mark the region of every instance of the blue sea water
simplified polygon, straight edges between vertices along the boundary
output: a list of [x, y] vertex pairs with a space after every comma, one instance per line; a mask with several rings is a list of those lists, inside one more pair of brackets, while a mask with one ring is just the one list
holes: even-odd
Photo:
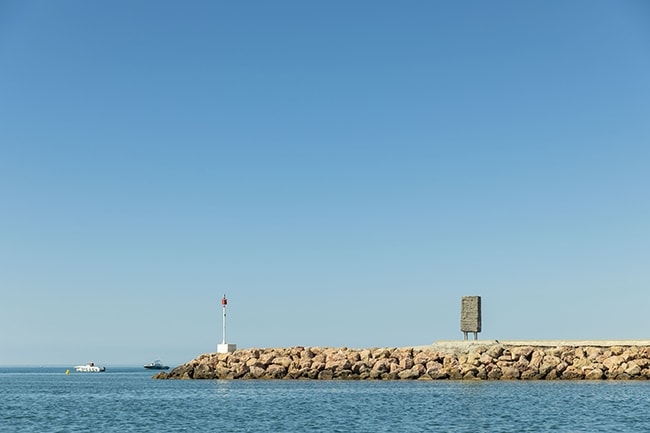
[[151, 379], [152, 372], [139, 368], [108, 368], [105, 373], [65, 373], [65, 368], [0, 368], [0, 432], [24, 433], [63, 432], [425, 432], [645, 432], [650, 432], [650, 382], [470, 382], [438, 381], [434, 382], [388, 381], [161, 381]]

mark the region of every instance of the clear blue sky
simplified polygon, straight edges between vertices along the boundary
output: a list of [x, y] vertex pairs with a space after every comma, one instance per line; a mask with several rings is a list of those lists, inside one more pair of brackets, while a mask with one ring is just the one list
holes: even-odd
[[107, 2], [0, 1], [0, 364], [142, 364], [158, 357], [175, 364], [214, 350], [221, 337], [220, 296], [229, 294], [228, 340], [242, 348], [305, 345], [362, 347], [419, 345], [459, 337], [460, 297], [466, 294], [483, 296], [483, 339], [650, 339], [650, 19], [648, 1], [411, 1]]

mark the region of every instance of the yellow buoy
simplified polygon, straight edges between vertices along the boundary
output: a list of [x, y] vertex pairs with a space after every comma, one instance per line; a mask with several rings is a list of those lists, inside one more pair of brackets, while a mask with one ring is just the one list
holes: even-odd
[[70, 370], [68, 370], [70, 369], [66, 370], [65, 374], [68, 375], [70, 374]]

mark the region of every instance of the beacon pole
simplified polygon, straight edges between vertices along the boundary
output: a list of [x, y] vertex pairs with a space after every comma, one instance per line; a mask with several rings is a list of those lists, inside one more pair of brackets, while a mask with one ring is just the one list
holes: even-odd
[[236, 349], [236, 344], [230, 344], [226, 343], [226, 315], [227, 299], [225, 293], [221, 301], [223, 315], [222, 322], [222, 343], [217, 344], [217, 353], [225, 353], [234, 352]]
[[227, 299], [225, 293], [224, 295], [221, 302], [223, 311], [222, 332], [222, 336], [223, 336], [222, 340], [222, 344], [226, 344], [226, 315]]

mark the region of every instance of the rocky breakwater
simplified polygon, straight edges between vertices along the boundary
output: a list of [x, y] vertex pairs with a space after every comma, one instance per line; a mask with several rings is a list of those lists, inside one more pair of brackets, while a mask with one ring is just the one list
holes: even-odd
[[203, 355], [166, 373], [162, 372], [155, 375], [155, 379], [269, 379], [374, 380], [579, 380], [613, 380], [650, 379], [650, 346], [636, 347], [615, 346], [611, 347], [551, 347], [511, 346], [494, 344], [476, 346], [466, 353], [456, 353], [427, 349], [405, 348], [385, 348], [363, 349], [305, 347], [261, 349], [244, 349], [224, 354], [212, 353]]

